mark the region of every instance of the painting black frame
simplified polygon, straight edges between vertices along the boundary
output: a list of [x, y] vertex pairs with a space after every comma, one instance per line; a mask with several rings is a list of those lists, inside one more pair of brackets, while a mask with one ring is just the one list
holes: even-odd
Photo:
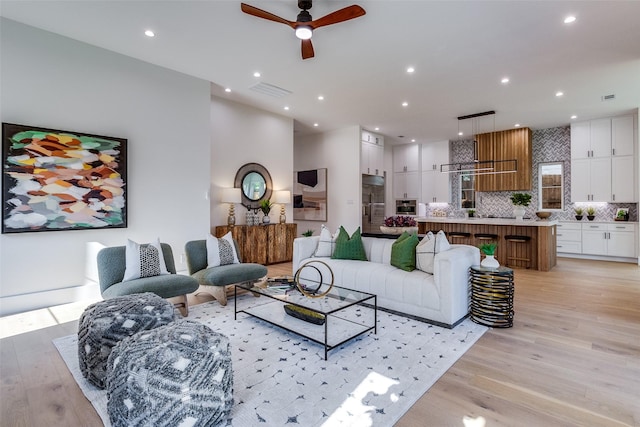
[[74, 230], [90, 230], [127, 227], [127, 139], [70, 131], [8, 123], [2, 123], [2, 234], [17, 233]]

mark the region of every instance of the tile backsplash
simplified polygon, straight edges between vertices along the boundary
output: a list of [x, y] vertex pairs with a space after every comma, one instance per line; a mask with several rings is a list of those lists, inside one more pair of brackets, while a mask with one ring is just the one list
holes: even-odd
[[[532, 131], [533, 172], [532, 181], [532, 190], [524, 192], [532, 195], [531, 204], [526, 209], [525, 217], [535, 217], [538, 205], [538, 164], [545, 162], [564, 162], [564, 211], [553, 211], [550, 219], [563, 220], [575, 220], [574, 205], [571, 201], [571, 151], [570, 126], [559, 127]], [[504, 217], [513, 215], [513, 206], [510, 201], [510, 195], [514, 192], [477, 192], [476, 197], [476, 213], [484, 217], [489, 216]], [[629, 208], [629, 221], [638, 221], [638, 204], [595, 203], [591, 205], [596, 209], [596, 221], [608, 221], [613, 219], [618, 208]], [[450, 158], [452, 163], [473, 161], [473, 140], [468, 140], [450, 141]], [[464, 216], [465, 210], [460, 209], [459, 192], [460, 187], [459, 174], [452, 174], [450, 182], [452, 194], [451, 203], [445, 208], [439, 205], [436, 209], [446, 211], [448, 215], [458, 217]], [[428, 206], [427, 215], [435, 208]], [[581, 203], [582, 208], [586, 208], [589, 204]]]

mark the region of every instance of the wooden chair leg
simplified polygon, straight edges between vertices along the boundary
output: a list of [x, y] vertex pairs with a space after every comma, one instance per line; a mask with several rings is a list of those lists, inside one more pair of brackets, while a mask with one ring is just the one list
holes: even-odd
[[177, 302], [173, 302], [174, 307], [178, 308], [183, 316], [184, 317], [188, 317], [189, 310], [188, 305], [188, 299], [186, 293], [185, 295], [181, 295], [176, 297], [172, 297], [178, 300]]
[[225, 286], [201, 285], [195, 294], [204, 292], [210, 295], [214, 298], [223, 306], [227, 306], [227, 298]]

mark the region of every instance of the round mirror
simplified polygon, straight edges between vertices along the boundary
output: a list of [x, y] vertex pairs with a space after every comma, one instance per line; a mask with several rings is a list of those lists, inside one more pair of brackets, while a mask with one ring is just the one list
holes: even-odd
[[241, 188], [242, 204], [248, 209], [258, 210], [260, 206], [260, 202], [266, 199], [270, 199], [272, 192], [272, 182], [269, 172], [261, 165], [257, 163], [247, 163], [240, 168], [236, 174], [234, 185], [237, 188]]
[[249, 199], [253, 201], [257, 201], [261, 199], [264, 195], [266, 191], [266, 183], [264, 177], [260, 173], [256, 172], [249, 172], [244, 176], [242, 183], [242, 191], [245, 196]]

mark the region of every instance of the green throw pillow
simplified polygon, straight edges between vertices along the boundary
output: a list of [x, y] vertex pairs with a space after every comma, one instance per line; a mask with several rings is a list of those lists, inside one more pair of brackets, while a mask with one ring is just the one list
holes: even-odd
[[391, 265], [406, 271], [413, 271], [416, 267], [416, 254], [415, 249], [419, 242], [419, 240], [416, 234], [410, 234], [405, 232], [392, 244], [391, 259]]
[[362, 241], [360, 227], [355, 231], [350, 238], [345, 229], [341, 226], [335, 242], [335, 248], [331, 258], [334, 259], [346, 259], [367, 261], [366, 253]]

